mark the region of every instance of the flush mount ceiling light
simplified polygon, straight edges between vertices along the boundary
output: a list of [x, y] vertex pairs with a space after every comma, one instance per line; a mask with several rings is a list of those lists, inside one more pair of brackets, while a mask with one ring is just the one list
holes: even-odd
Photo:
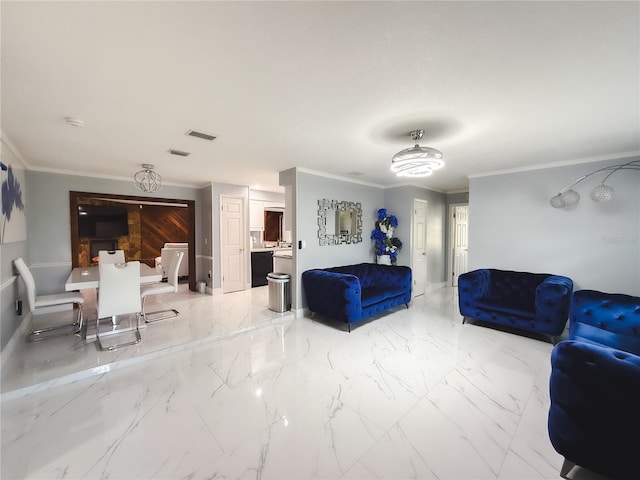
[[82, 127], [86, 124], [85, 123], [84, 121], [80, 119], [75, 117], [70, 117], [68, 116], [64, 118], [65, 122], [70, 125], [76, 127]]
[[570, 207], [578, 203], [580, 199], [579, 193], [573, 189], [573, 187], [590, 177], [596, 174], [601, 173], [606, 174], [599, 184], [590, 193], [590, 199], [597, 203], [606, 203], [614, 199], [615, 195], [615, 190], [610, 186], [605, 184], [609, 177], [618, 171], [623, 170], [635, 170], [640, 171], [640, 160], [635, 160], [622, 164], [614, 165], [598, 169], [579, 178], [572, 183], [566, 186], [556, 195], [550, 199], [551, 206], [555, 208], [561, 208]]
[[419, 146], [418, 141], [424, 136], [424, 130], [421, 129], [410, 132], [411, 137], [415, 143], [414, 147], [405, 149], [395, 154], [392, 159], [391, 171], [400, 177], [425, 177], [431, 175], [433, 171], [444, 167], [443, 154], [439, 150], [429, 147], [423, 147]]
[[147, 193], [152, 193], [162, 189], [162, 178], [160, 175], [153, 171], [155, 165], [151, 164], [142, 164], [143, 170], [137, 172], [134, 176], [134, 185], [140, 190]]

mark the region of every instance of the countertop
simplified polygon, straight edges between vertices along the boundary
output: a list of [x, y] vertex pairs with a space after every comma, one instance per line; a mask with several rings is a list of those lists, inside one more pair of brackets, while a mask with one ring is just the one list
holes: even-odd
[[262, 248], [253, 248], [252, 247], [251, 252], [264, 252], [271, 251], [275, 252], [282, 251], [287, 251], [291, 252], [292, 248], [290, 247], [264, 247]]

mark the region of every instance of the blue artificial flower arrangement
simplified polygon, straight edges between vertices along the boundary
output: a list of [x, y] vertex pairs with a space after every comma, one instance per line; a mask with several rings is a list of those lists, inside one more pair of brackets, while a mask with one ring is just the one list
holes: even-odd
[[393, 236], [394, 229], [398, 226], [398, 221], [396, 215], [388, 215], [386, 209], [382, 208], [377, 211], [378, 218], [375, 224], [375, 229], [371, 232], [371, 237], [375, 242], [375, 247], [376, 255], [380, 256], [389, 254], [392, 265], [396, 264], [398, 252], [402, 247], [402, 243], [398, 238]]

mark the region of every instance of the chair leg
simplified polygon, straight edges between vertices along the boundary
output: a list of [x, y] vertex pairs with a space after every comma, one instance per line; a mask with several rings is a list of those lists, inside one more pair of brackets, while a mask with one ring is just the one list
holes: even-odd
[[83, 315], [82, 304], [73, 304], [78, 306], [78, 313], [75, 323], [35, 330], [28, 335], [27, 341], [33, 342], [59, 336], [72, 334], [76, 335], [82, 333], [83, 323]]
[[560, 471], [560, 476], [563, 478], [567, 478], [568, 473], [569, 473], [576, 464], [572, 462], [565, 458], [563, 462], [563, 464]]
[[[146, 312], [145, 307], [145, 301], [147, 297], [143, 297], [142, 302], [142, 309], [141, 316], [147, 324], [169, 319], [177, 317], [179, 315], [179, 311], [175, 309], [168, 309], [150, 312]], [[155, 318], [156, 315], [160, 315], [159, 317]], [[148, 317], [151, 316], [151, 318]]]
[[[96, 343], [99, 350], [104, 351], [112, 351], [121, 347], [133, 345], [137, 344], [141, 342], [141, 335], [139, 330], [140, 320], [140, 315], [136, 313], [136, 324], [134, 332], [135, 334], [135, 339], [131, 341], [117, 344], [109, 346], [104, 346], [101, 341], [100, 337], [99, 318], [96, 319]], [[117, 335], [123, 333], [129, 333], [127, 332], [116, 332], [106, 336]], [[113, 325], [117, 324], [116, 323], [116, 317], [113, 315], [112, 320]]]

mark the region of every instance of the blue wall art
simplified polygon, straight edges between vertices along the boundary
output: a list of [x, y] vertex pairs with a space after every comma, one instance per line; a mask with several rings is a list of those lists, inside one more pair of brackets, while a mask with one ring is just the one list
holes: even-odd
[[23, 186], [25, 180], [24, 169], [20, 168], [14, 169], [11, 164], [0, 163], [2, 181], [1, 186], [2, 217], [0, 225], [0, 243], [8, 243], [26, 240], [26, 223]]

